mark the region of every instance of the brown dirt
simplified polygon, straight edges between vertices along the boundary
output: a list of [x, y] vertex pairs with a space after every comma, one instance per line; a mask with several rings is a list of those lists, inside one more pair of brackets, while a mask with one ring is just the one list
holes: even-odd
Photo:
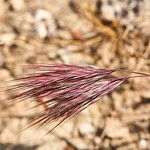
[[[38, 0], [31, 1], [27, 0], [0, 0], [0, 86], [3, 92], [9, 80], [22, 76], [26, 73], [23, 66], [27, 64], [44, 63], [52, 64], [59, 63], [78, 65], [90, 65], [97, 66], [101, 68], [119, 68], [132, 70], [141, 72], [150, 73], [150, 34], [149, 30], [150, 22], [150, 15], [149, 0], [130, 1], [112, 0], [86, 0], [81, 2], [80, 0], [44, 0], [46, 1]], [[131, 80], [113, 93], [107, 96], [78, 115], [57, 128], [53, 132], [46, 135], [49, 125], [40, 129], [30, 128], [24, 130], [29, 124], [36, 112], [31, 110], [27, 110], [29, 105], [31, 106], [30, 102], [24, 102], [12, 105], [7, 104], [3, 99], [7, 97], [10, 93], [0, 92], [0, 150], [53, 150], [80, 150], [84, 149], [95, 150], [108, 150], [112, 149], [121, 150], [146, 150], [150, 149], [150, 79], [144, 79], [139, 79]]]

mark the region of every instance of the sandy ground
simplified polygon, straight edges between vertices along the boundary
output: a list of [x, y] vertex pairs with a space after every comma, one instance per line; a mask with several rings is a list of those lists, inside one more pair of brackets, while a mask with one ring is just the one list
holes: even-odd
[[141, 72], [150, 73], [150, 32], [149, 28], [150, 24], [150, 0], [128, 0], [124, 1], [120, 0], [87, 0], [83, 1], [77, 0], [36, 0], [32, 1], [28, 0], [0, 0], [0, 83], [1, 87], [0, 98], [0, 150], [112, 150], [146, 150], [150, 149], [150, 80], [145, 78], [131, 80], [101, 100], [70, 120], [61, 125], [52, 132], [45, 136], [51, 124], [39, 129], [33, 127], [26, 129], [36, 112], [28, 107], [32, 105], [30, 98], [28, 101], [10, 105], [4, 100], [10, 93], [4, 92], [3, 88], [7, 86], [10, 80], [22, 76], [26, 73], [23, 66], [28, 64], [43, 63], [53, 64], [60, 63], [79, 65], [83, 66], [88, 65], [96, 66], [102, 68], [119, 68], [132, 70]]

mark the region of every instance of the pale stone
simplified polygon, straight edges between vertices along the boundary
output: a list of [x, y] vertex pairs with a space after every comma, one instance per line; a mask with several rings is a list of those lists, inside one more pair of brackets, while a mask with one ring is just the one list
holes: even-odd
[[109, 118], [111, 119], [107, 119], [105, 130], [105, 134], [110, 137], [113, 138], [121, 138], [128, 139], [130, 136], [129, 129], [120, 122], [120, 120], [113, 118]]
[[85, 136], [91, 134], [95, 133], [94, 132], [94, 128], [91, 124], [87, 123], [82, 123], [79, 127], [79, 131], [81, 135]]

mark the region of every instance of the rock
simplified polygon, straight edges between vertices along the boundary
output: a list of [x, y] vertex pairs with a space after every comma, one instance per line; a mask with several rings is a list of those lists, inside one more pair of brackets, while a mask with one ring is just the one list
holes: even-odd
[[0, 82], [1, 82], [5, 80], [10, 79], [10, 75], [9, 71], [5, 69], [1, 69], [0, 72]]
[[59, 32], [58, 30], [58, 36], [63, 39], [71, 39], [72, 38], [71, 34], [67, 31], [60, 30]]
[[17, 142], [17, 138], [19, 135], [19, 134], [18, 130], [19, 132], [18, 128], [19, 124], [19, 120], [17, 119], [12, 119], [14, 120], [9, 120], [9, 124], [7, 124], [6, 128], [4, 128], [1, 134], [1, 139], [0, 137], [2, 144], [4, 141], [5, 143], [7, 138], [7, 144], [8, 143], [16, 143]]
[[56, 129], [55, 132], [59, 137], [69, 138], [67, 139], [69, 139], [73, 133], [74, 131], [74, 126], [73, 122], [72, 122], [68, 120], [69, 121], [67, 121]]
[[48, 37], [52, 37], [56, 35], [56, 26], [55, 21], [53, 17], [50, 13], [50, 12], [47, 11], [43, 9], [38, 9], [40, 10], [37, 10], [35, 17], [36, 30], [37, 30], [39, 37], [43, 39], [44, 38]]
[[98, 50], [98, 54], [97, 54], [99, 58], [100, 56], [101, 60], [99, 61], [103, 62], [104, 65], [108, 65], [109, 67], [111, 64], [111, 60], [113, 59], [114, 55], [113, 49], [112, 51], [113, 45], [111, 43], [107, 42], [106, 42], [101, 45], [100, 46]]
[[79, 131], [82, 136], [86, 136], [94, 133], [94, 131], [95, 131], [93, 126], [89, 123], [82, 123], [79, 127]]
[[106, 123], [105, 132], [106, 135], [111, 138], [119, 138], [128, 139], [130, 136], [129, 129], [120, 122], [120, 120], [113, 118], [109, 118]]
[[77, 147], [77, 149], [81, 150], [86, 149], [88, 149], [89, 148], [87, 144], [86, 142], [85, 144], [85, 141], [78, 138], [74, 138], [76, 139], [71, 139], [71, 143]]
[[116, 92], [115, 92], [111, 94], [113, 95], [112, 96], [115, 110], [117, 110], [122, 111], [123, 109], [122, 103], [123, 97], [122, 95]]
[[38, 146], [40, 147], [35, 150], [64, 150], [67, 146], [66, 142], [61, 140], [57, 140], [57, 138], [55, 141], [51, 141], [51, 139], [49, 142], [42, 144], [44, 145]]
[[25, 6], [25, 1], [24, 0], [20, 0], [16, 2], [16, 0], [12, 0], [10, 1], [15, 11], [20, 11], [24, 10], [26, 5]]
[[82, 65], [87, 64], [91, 64], [93, 61], [92, 57], [91, 57], [88, 55], [84, 54], [84, 55], [81, 53], [68, 53], [63, 49], [59, 51], [59, 54], [63, 61], [63, 63], [68, 64]]
[[147, 143], [149, 142], [144, 139], [141, 139], [139, 142], [139, 146], [140, 150], [144, 150], [148, 149], [148, 148], [150, 145]]
[[57, 55], [57, 52], [58, 50], [56, 46], [52, 46], [52, 44], [49, 48], [48, 46], [47, 54], [49, 59], [56, 59]]
[[8, 10], [8, 6], [5, 2], [4, 0], [0, 0], [0, 8], [1, 6], [0, 13], [0, 24], [3, 23], [3, 22], [6, 18]]
[[113, 8], [107, 5], [103, 5], [101, 9], [103, 17], [108, 20], [110, 20], [114, 19], [115, 15], [114, 17], [114, 12]]
[[21, 133], [20, 138], [20, 142], [26, 144], [31, 145], [35, 144], [39, 144], [39, 145], [43, 143], [44, 142], [49, 141], [53, 141], [57, 139], [51, 134], [47, 135], [46, 136], [47, 132], [47, 131], [43, 129], [36, 129], [35, 127], [31, 127], [33, 128], [30, 128]]
[[0, 33], [0, 43], [5, 44], [11, 44], [15, 38], [17, 36], [13, 33]]

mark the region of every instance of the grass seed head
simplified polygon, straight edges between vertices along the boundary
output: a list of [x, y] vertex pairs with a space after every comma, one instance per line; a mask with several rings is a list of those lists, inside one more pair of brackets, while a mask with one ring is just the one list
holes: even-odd
[[25, 77], [14, 80], [17, 83], [10, 88], [11, 91], [17, 91], [17, 93], [9, 98], [9, 100], [20, 100], [18, 101], [24, 100], [29, 97], [34, 98], [38, 103], [37, 107], [39, 105], [44, 106], [43, 111], [38, 114], [35, 118], [32, 124], [33, 125], [37, 124], [41, 126], [48, 123], [56, 123], [52, 129], [51, 127], [51, 131], [64, 121], [67, 119], [72, 117], [80, 112], [86, 108], [90, 105], [101, 99], [101, 98], [114, 90], [124, 82], [130, 78], [139, 77], [150, 76], [145, 74], [135, 72], [131, 72], [137, 75], [125, 77], [112, 77], [112, 74], [122, 70], [101, 69], [88, 66], [84, 67], [60, 64], [61, 65], [35, 65], [31, 67], [33, 73]]

